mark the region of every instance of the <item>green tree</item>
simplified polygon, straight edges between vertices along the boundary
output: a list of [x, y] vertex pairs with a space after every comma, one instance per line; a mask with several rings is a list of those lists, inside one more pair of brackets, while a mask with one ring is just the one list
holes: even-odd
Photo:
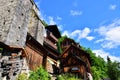
[[118, 67], [118, 62], [114, 61], [113, 63], [110, 59], [109, 57], [108, 62], [108, 71], [107, 72], [111, 80], [120, 80], [120, 69]]
[[107, 64], [104, 59], [99, 56], [96, 56], [95, 53], [94, 54], [90, 48], [83, 48], [85, 47], [81, 48], [86, 51], [90, 56], [91, 64], [91, 69], [93, 77], [94, 80], [101, 80], [103, 78], [107, 78], [108, 77], [107, 72]]
[[91, 69], [93, 77], [94, 80], [100, 80], [100, 71], [96, 68], [98, 67], [92, 66]]

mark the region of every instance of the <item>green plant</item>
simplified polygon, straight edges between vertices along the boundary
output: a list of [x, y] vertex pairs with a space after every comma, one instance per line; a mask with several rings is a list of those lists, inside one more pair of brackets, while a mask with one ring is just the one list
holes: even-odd
[[96, 70], [98, 69], [94, 66], [92, 66], [91, 69], [93, 75], [93, 79], [96, 80], [102, 80], [100, 78], [100, 74], [101, 74], [99, 70]]
[[82, 49], [86, 51], [90, 56], [91, 63], [91, 67], [92, 75], [94, 80], [101, 80], [103, 78], [108, 78], [107, 69], [107, 63], [104, 59], [99, 56], [96, 56], [95, 53], [94, 54], [90, 48], [87, 48], [87, 49], [83, 47]]
[[3, 50], [3, 48], [0, 48], [0, 52], [4, 51]]
[[51, 78], [48, 72], [41, 66], [40, 67], [35, 70], [36, 71], [31, 71], [30, 73], [29, 80], [51, 80]]
[[21, 73], [20, 75], [19, 73], [17, 80], [27, 80], [27, 74], [25, 73]]
[[62, 37], [58, 39], [58, 41], [57, 45], [59, 53], [62, 54], [62, 51], [61, 44], [64, 39], [68, 37], [66, 36], [62, 36]]
[[120, 69], [118, 67], [118, 62], [114, 61], [116, 62], [112, 62], [109, 58], [108, 63], [108, 68], [107, 72], [111, 80], [120, 80], [120, 75], [119, 77], [120, 73]]
[[78, 78], [72, 74], [62, 74], [58, 76], [57, 75], [57, 80], [81, 80]]

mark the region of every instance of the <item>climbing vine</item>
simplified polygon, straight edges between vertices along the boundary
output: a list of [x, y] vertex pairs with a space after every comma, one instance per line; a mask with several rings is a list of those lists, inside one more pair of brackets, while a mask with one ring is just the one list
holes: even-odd
[[61, 44], [64, 39], [68, 37], [66, 36], [62, 36], [62, 37], [58, 39], [58, 41], [57, 45], [59, 53], [62, 54], [62, 51]]

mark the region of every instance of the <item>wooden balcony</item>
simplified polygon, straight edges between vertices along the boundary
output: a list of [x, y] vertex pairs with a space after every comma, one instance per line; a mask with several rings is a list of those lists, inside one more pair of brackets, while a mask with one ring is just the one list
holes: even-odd
[[52, 47], [57, 50], [57, 44], [52, 42], [48, 39], [45, 38], [44, 41]]

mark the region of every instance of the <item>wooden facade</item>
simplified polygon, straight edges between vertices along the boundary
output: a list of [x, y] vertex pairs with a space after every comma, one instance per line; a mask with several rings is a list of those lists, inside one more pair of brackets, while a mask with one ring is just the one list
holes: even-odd
[[33, 70], [34, 70], [41, 65], [43, 65], [45, 67], [46, 66], [47, 52], [43, 46], [38, 42], [30, 35], [28, 35], [27, 38], [25, 49], [26, 54], [26, 58], [30, 69]]
[[59, 63], [58, 58], [60, 54], [58, 51], [57, 46], [58, 38], [62, 37], [61, 36], [59, 31], [56, 25], [49, 25], [51, 26], [47, 26], [46, 29], [47, 37], [46, 35], [45, 39], [43, 47], [44, 45], [44, 49], [45, 47], [48, 52], [47, 59], [47, 67], [46, 67], [48, 72], [52, 74], [58, 74], [59, 72]]
[[87, 77], [87, 73], [91, 73], [90, 70], [90, 61], [89, 63], [90, 59], [89, 54], [84, 51], [80, 48], [80, 45], [76, 43], [72, 40], [68, 38], [65, 38], [63, 42], [61, 44], [63, 52], [61, 56], [60, 55], [61, 67], [61, 72], [66, 73], [73, 73], [82, 78], [86, 79]]

